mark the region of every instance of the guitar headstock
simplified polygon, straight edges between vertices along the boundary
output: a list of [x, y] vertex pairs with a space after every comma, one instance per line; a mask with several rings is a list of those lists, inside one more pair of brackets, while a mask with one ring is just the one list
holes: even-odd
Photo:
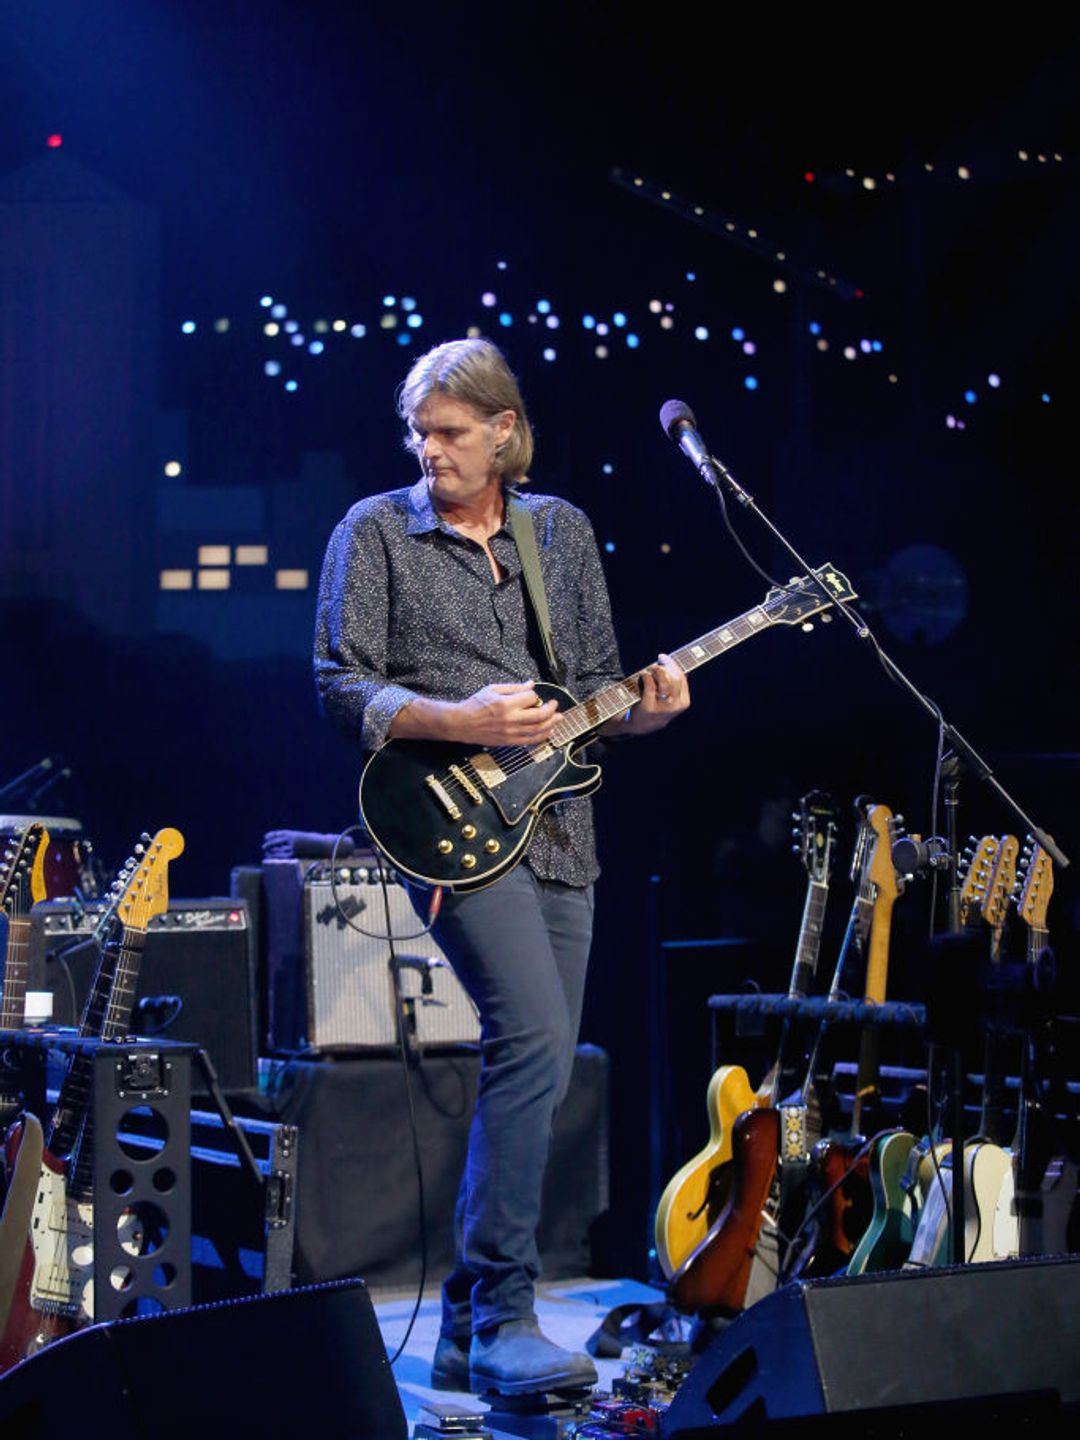
[[1026, 924], [1033, 929], [1045, 929], [1048, 904], [1053, 890], [1053, 864], [1049, 853], [1030, 836], [1026, 839], [1023, 857], [1024, 868], [1015, 893], [1017, 911]]
[[798, 823], [794, 833], [796, 837], [796, 850], [811, 882], [827, 885], [831, 871], [836, 834], [838, 813], [831, 797], [823, 791], [814, 790], [801, 797], [800, 808], [795, 817]]
[[35, 821], [13, 833], [0, 862], [0, 908], [10, 916], [25, 912], [33, 904], [45, 898], [44, 861], [49, 842], [49, 832], [42, 822]]
[[128, 890], [130, 883], [151, 840], [151, 836], [144, 832], [128, 857], [117, 872], [104, 897], [104, 904], [96, 919], [94, 933], [99, 942], [104, 943], [117, 917], [120, 905]]
[[788, 585], [773, 587], [768, 593], [762, 607], [771, 623], [801, 624], [837, 603], [846, 603], [858, 597], [847, 578], [828, 563], [816, 569], [809, 575], [793, 579]]
[[888, 806], [871, 802], [866, 808], [866, 823], [872, 836], [872, 847], [867, 855], [865, 873], [866, 877], [875, 887], [876, 895], [880, 898], [894, 898], [901, 893], [903, 883], [896, 870], [892, 857], [892, 846], [898, 821]]
[[157, 832], [147, 846], [146, 850], [117, 903], [117, 911], [125, 927], [144, 932], [154, 916], [165, 913], [168, 906], [168, 864], [184, 851], [184, 838], [177, 829], [167, 828]]

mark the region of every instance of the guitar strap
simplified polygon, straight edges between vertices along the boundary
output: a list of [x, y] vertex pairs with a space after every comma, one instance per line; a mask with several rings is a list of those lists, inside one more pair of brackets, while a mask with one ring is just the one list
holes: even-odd
[[508, 521], [521, 561], [525, 583], [543, 645], [548, 671], [548, 679], [561, 686], [565, 680], [565, 671], [555, 652], [551, 632], [550, 619], [541, 572], [534, 525], [527, 507], [522, 499], [509, 489], [506, 493], [506, 508]]

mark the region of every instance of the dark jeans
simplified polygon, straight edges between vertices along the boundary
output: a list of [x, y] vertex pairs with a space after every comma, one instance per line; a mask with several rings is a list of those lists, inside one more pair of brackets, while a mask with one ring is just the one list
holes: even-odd
[[534, 1314], [534, 1286], [540, 1270], [536, 1233], [554, 1115], [568, 1088], [579, 1028], [593, 917], [593, 890], [540, 880], [522, 863], [492, 886], [469, 895], [445, 894], [433, 932], [477, 1007], [481, 1021], [481, 1062], [477, 1103], [471, 1126], [468, 1153], [455, 1213], [455, 1268], [443, 1284], [442, 1333], [464, 1339], [476, 1330]]

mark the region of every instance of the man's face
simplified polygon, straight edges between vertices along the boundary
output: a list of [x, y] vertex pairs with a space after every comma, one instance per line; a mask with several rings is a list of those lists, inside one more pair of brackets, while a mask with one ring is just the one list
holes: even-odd
[[499, 488], [501, 481], [495, 469], [496, 449], [508, 439], [515, 422], [514, 411], [505, 411], [491, 421], [483, 417], [471, 406], [437, 391], [426, 398], [413, 414], [410, 427], [416, 451], [421, 461], [436, 506], [457, 506], [477, 501], [487, 492]]

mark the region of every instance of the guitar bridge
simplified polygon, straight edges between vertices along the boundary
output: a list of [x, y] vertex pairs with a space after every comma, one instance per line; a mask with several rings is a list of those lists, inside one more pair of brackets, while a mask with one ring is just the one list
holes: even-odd
[[467, 776], [461, 767], [457, 765], [449, 765], [450, 773], [475, 804], [481, 804], [483, 798], [479, 790]]
[[458, 821], [461, 817], [461, 811], [444, 787], [433, 773], [425, 777], [424, 783], [430, 789], [447, 813], [450, 819]]

